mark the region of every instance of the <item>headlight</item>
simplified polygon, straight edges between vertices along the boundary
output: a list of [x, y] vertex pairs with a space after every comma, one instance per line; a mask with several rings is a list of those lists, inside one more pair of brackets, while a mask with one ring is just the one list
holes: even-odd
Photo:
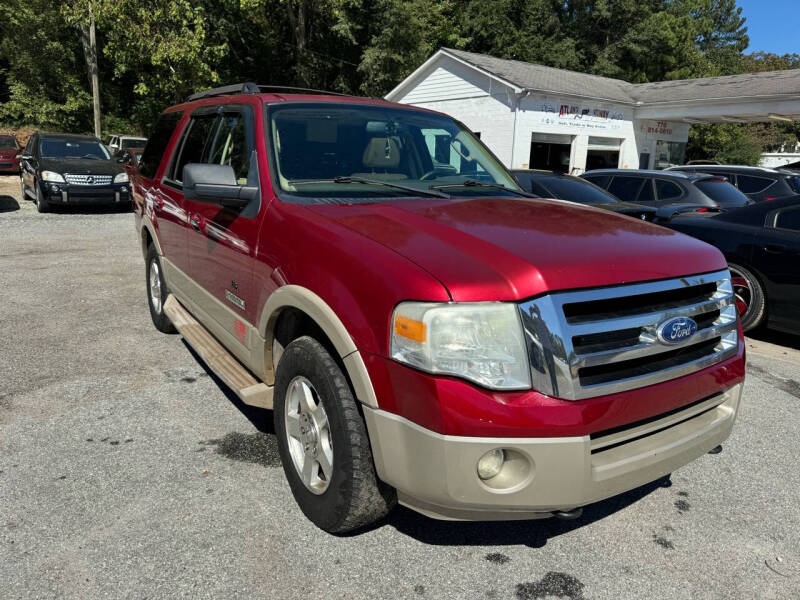
[[55, 172], [49, 171], [42, 171], [41, 175], [41, 179], [48, 182], [61, 183], [65, 183], [64, 177], [60, 174]]
[[129, 181], [128, 174], [125, 172], [124, 172], [116, 174], [113, 181], [115, 183], [125, 183]]
[[530, 369], [517, 305], [502, 303], [433, 303], [408, 302], [398, 305], [392, 316], [391, 358], [431, 373], [451, 375], [469, 380], [488, 388], [505, 390], [530, 388]]

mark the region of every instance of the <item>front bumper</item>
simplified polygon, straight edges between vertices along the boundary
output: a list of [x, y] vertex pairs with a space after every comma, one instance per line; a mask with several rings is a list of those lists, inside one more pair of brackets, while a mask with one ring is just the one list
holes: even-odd
[[92, 205], [123, 204], [131, 201], [129, 183], [114, 184], [99, 186], [86, 186], [64, 183], [57, 183], [41, 182], [42, 190], [47, 201], [52, 204], [71, 204]]
[[11, 173], [15, 174], [20, 172], [20, 161], [18, 160], [0, 157], [0, 172], [5, 173]]
[[[738, 409], [742, 388], [741, 382], [727, 390], [678, 410], [627, 426], [583, 436], [534, 438], [468, 437], [438, 434], [390, 412], [363, 407], [378, 475], [384, 481], [397, 489], [399, 502], [433, 518], [468, 520], [527, 519], [551, 516], [552, 512], [569, 510], [616, 495], [653, 481], [692, 461], [724, 441], [730, 434]], [[499, 475], [486, 483], [477, 476], [477, 462], [485, 452], [502, 447], [509, 458]]]

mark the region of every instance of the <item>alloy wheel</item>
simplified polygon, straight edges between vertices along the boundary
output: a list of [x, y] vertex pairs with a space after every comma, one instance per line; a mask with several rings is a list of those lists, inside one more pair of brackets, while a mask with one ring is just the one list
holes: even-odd
[[731, 281], [734, 293], [736, 306], [741, 320], [745, 320], [745, 317], [750, 309], [753, 297], [752, 293], [751, 284], [748, 278], [743, 274], [734, 268], [731, 268]]
[[327, 491], [333, 472], [333, 453], [330, 426], [326, 412], [312, 383], [304, 376], [297, 376], [288, 385], [285, 404], [285, 428], [289, 450], [295, 468], [306, 488], [313, 493], [318, 495]]
[[159, 266], [157, 260], [152, 260], [150, 265], [149, 282], [150, 299], [153, 309], [156, 314], [161, 314], [162, 305], [161, 282]]

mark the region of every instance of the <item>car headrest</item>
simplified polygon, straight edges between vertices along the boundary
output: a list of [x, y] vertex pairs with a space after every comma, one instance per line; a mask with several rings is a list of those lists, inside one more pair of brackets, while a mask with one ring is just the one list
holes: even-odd
[[400, 162], [400, 150], [396, 141], [392, 138], [380, 137], [376, 137], [371, 139], [363, 153], [362, 161], [364, 167], [373, 168], [396, 168]]

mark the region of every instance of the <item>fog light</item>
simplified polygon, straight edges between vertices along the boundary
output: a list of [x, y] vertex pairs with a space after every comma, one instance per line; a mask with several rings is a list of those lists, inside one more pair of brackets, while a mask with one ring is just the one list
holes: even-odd
[[56, 193], [60, 190], [59, 186], [52, 184], [50, 186], [51, 191]]
[[126, 192], [128, 191], [126, 186], [121, 186], [120, 189], [121, 192]]
[[505, 461], [505, 453], [503, 449], [497, 448], [486, 453], [478, 460], [477, 467], [478, 476], [483, 480], [488, 480], [496, 476], [501, 470]]

